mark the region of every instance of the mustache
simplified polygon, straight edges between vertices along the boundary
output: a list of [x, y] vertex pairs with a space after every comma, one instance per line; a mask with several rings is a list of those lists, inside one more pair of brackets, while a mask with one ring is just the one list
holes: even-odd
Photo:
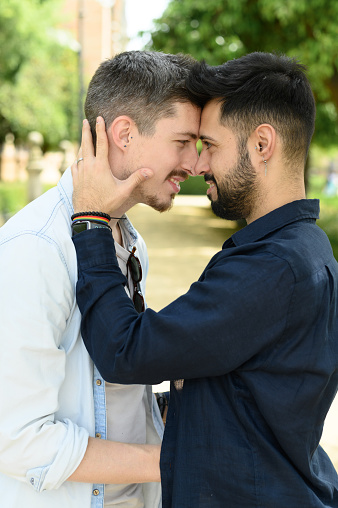
[[167, 175], [167, 180], [174, 177], [180, 177], [184, 179], [184, 181], [188, 179], [189, 177], [189, 176], [185, 171], [181, 170], [172, 170], [168, 176]]
[[216, 181], [215, 179], [212, 175], [206, 174], [205, 173], [204, 178], [205, 182], [210, 182], [210, 181], [215, 183], [216, 185]]

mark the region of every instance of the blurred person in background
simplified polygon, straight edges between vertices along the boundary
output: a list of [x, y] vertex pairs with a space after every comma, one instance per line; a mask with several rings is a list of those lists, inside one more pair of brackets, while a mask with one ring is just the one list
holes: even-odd
[[[31, 203], [5, 224], [0, 231], [0, 256], [2, 267], [0, 274], [0, 324], [2, 389], [0, 399], [0, 467], [1, 505], [7, 508], [98, 508], [116, 506], [127, 508], [158, 508], [161, 504], [161, 491], [159, 471], [159, 456], [163, 427], [160, 413], [150, 386], [135, 384], [128, 386], [106, 383], [94, 367], [81, 339], [80, 330], [81, 317], [76, 302], [77, 260], [71, 237], [70, 219], [73, 214], [71, 172], [69, 167], [56, 187]], [[114, 175], [124, 179], [132, 172], [131, 180], [144, 181], [134, 191], [109, 223], [110, 232], [115, 240], [119, 266], [128, 279], [124, 289], [140, 312], [143, 308], [148, 261], [145, 243], [124, 213], [137, 202], [145, 203], [160, 211], [169, 209], [182, 181], [191, 174], [197, 161], [196, 143], [200, 121], [200, 108], [191, 102], [184, 83], [194, 61], [189, 57], [146, 52], [126, 52], [102, 63], [90, 83], [84, 109], [95, 133], [96, 116], [103, 115], [108, 133], [110, 158]], [[104, 228], [108, 221], [96, 218], [89, 209], [83, 217], [74, 216], [73, 233], [87, 227]], [[147, 180], [137, 169], [146, 166], [153, 167], [154, 178]], [[108, 313], [115, 315], [113, 306]], [[135, 269], [139, 276], [135, 282]]]
[[[319, 214], [319, 201], [305, 199], [304, 168], [315, 124], [315, 101], [303, 66], [293, 59], [266, 53], [253, 53], [216, 67], [197, 64], [188, 80], [188, 87], [203, 107], [200, 131], [203, 148], [194, 173], [202, 175], [210, 186], [208, 192], [215, 215], [227, 219], [246, 219], [248, 225], [228, 239], [187, 293], [157, 313], [149, 309], [138, 315], [124, 291], [125, 278], [119, 269], [110, 230], [84, 231], [72, 237], [77, 251], [79, 272], [77, 297], [82, 316], [82, 335], [89, 353], [104, 379], [118, 383], [157, 383], [171, 379], [171, 395], [161, 454], [161, 473], [164, 508], [200, 507], [331, 508], [338, 506], [338, 476], [330, 460], [319, 444], [326, 415], [337, 391], [338, 375], [338, 267], [327, 236], [316, 224]], [[75, 211], [97, 208], [103, 213], [114, 214], [125, 198], [123, 185], [112, 177], [108, 159], [104, 123], [100, 120], [97, 126], [99, 145], [96, 159], [88, 126], [84, 126], [84, 161], [73, 167]]]

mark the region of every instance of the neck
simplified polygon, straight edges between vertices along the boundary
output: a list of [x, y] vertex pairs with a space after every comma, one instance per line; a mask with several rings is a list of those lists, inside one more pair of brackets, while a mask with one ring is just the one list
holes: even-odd
[[264, 188], [259, 192], [251, 214], [246, 220], [248, 224], [284, 205], [297, 200], [305, 199], [306, 197], [304, 182], [303, 180], [296, 182], [289, 182], [287, 186], [279, 185], [272, 189]]
[[130, 198], [129, 200], [124, 203], [122, 207], [121, 207], [117, 210], [114, 211], [114, 215], [109, 224], [112, 230], [112, 233], [114, 240], [122, 246], [123, 246], [122, 236], [120, 228], [118, 223], [120, 218], [125, 214], [136, 204], [137, 204], [135, 201]]

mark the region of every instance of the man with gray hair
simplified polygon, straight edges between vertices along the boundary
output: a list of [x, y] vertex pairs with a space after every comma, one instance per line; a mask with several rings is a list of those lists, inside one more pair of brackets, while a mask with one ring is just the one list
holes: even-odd
[[[80, 327], [81, 316], [76, 303], [77, 261], [71, 235], [70, 220], [72, 216], [73, 235], [85, 228], [104, 228], [104, 219], [97, 218], [91, 209], [80, 215], [73, 214], [71, 172], [68, 168], [57, 186], [27, 206], [0, 229], [1, 285], [0, 306], [2, 313], [0, 326], [2, 391], [0, 397], [0, 478], [2, 505], [8, 508], [80, 508], [106, 508], [117, 505], [126, 508], [158, 508], [161, 503], [159, 455], [163, 424], [150, 386], [136, 384], [125, 386], [105, 382], [93, 364], [81, 340]], [[196, 148], [200, 119], [200, 108], [191, 102], [184, 82], [193, 63], [190, 57], [148, 52], [126, 52], [102, 63], [90, 83], [85, 108], [93, 133], [98, 115], [105, 119], [109, 142], [109, 158], [114, 176], [121, 180], [129, 179], [132, 185], [141, 182], [109, 223], [115, 242], [120, 267], [127, 278], [125, 289], [138, 311], [142, 311], [148, 262], [145, 243], [124, 214], [135, 204], [141, 202], [161, 211], [169, 209], [182, 181], [192, 172], [198, 158]], [[155, 176], [147, 180], [138, 169], [151, 166]]]

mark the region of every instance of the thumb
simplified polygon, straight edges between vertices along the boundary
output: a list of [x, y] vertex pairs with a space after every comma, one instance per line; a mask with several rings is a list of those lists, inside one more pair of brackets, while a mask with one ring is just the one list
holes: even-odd
[[153, 172], [151, 169], [147, 168], [142, 168], [138, 170], [131, 174], [129, 178], [123, 181], [123, 186], [124, 184], [125, 190], [129, 193], [133, 191], [133, 189], [146, 180], [152, 177], [153, 176]]

